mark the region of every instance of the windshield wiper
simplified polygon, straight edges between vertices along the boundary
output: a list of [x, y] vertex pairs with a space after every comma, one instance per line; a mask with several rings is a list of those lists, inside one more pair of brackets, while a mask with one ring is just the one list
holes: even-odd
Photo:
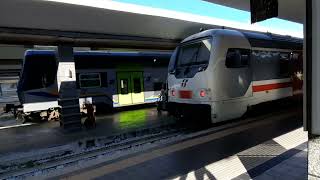
[[169, 74], [175, 74], [176, 70], [174, 69], [172, 70], [171, 71], [170, 69]]

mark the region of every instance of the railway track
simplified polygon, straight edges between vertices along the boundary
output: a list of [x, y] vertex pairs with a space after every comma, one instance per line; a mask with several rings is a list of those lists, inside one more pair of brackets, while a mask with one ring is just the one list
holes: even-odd
[[95, 164], [112, 161], [125, 156], [147, 150], [164, 145], [203, 136], [234, 128], [241, 126], [245, 126], [255, 121], [267, 119], [273, 116], [283, 116], [282, 119], [298, 115], [291, 110], [285, 113], [283, 112], [272, 113], [239, 121], [232, 121], [227, 123], [216, 125], [206, 129], [195, 129], [183, 127], [171, 124], [172, 125], [166, 125], [161, 127], [149, 128], [117, 135], [111, 137], [96, 139], [88, 139], [82, 142], [82, 149], [78, 151], [69, 151], [64, 150], [57, 154], [41, 158], [29, 158], [33, 160], [31, 161], [26, 160], [19, 163], [13, 164], [5, 170], [0, 173], [0, 179], [23, 179], [55, 172], [60, 169], [71, 168], [73, 167], [77, 169], [77, 167], [82, 166], [81, 168], [90, 166], [91, 162], [96, 160]]
[[[177, 128], [169, 125], [164, 127], [151, 129], [146, 129], [138, 131], [131, 132], [124, 134], [116, 135], [110, 138], [104, 139], [104, 143], [102, 139], [90, 139], [86, 140], [85, 147], [82, 151], [74, 152], [68, 151], [66, 150], [52, 156], [47, 157], [43, 158], [36, 158], [36, 156], [34, 160], [27, 160], [19, 163], [15, 162], [16, 163], [12, 162], [11, 166], [7, 164], [7, 171], [2, 171], [0, 174], [0, 179], [23, 179], [27, 177], [31, 177], [37, 174], [46, 172], [70, 166], [75, 165], [79, 162], [83, 162], [91, 160], [100, 157], [104, 156], [108, 157], [113, 156], [115, 153], [120, 152], [130, 151], [135, 148], [143, 146], [147, 144], [152, 144], [156, 142], [160, 142], [186, 134], [190, 131], [185, 128]], [[99, 145], [93, 141], [100, 141]], [[8, 164], [11, 162], [6, 162]]]

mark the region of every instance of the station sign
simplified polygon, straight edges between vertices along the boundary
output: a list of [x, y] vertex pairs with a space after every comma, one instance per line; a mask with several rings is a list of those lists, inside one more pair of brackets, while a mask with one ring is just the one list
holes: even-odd
[[278, 16], [278, 0], [250, 0], [251, 21], [251, 23], [254, 23]]

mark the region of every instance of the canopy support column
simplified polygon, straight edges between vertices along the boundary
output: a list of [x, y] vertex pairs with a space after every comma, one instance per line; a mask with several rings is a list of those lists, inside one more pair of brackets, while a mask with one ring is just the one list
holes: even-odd
[[305, 34], [305, 66], [305, 77], [304, 81], [305, 85], [304, 102], [304, 126], [306, 130], [308, 130], [309, 139], [308, 144], [308, 179], [320, 179], [320, 50], [320, 34], [319, 36], [320, 28], [320, 1], [316, 0], [306, 0], [306, 11]]
[[58, 66], [57, 75], [57, 81], [59, 96], [58, 102], [61, 107], [60, 122], [61, 127], [67, 131], [81, 130], [81, 118], [79, 102], [79, 90], [77, 90], [76, 82], [75, 61], [74, 63], [73, 47], [69, 46], [58, 46], [57, 55]]

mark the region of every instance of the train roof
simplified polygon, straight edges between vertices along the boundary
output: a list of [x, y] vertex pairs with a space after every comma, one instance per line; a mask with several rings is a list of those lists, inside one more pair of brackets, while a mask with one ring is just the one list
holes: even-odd
[[269, 33], [246, 32], [245, 32], [242, 32], [246, 38], [247, 38], [250, 43], [252, 47], [272, 48], [281, 49], [285, 49], [302, 50], [303, 48], [303, 39], [291, 37], [292, 36], [287, 36], [277, 35]]
[[[103, 56], [122, 57], [142, 57], [140, 56], [149, 57], [147, 56], [151, 57], [155, 56], [160, 57], [170, 57], [172, 53], [173, 52], [116, 52], [98, 51], [75, 51], [74, 54], [76, 56]], [[40, 55], [55, 56], [56, 51], [52, 50], [28, 50], [25, 52], [25, 56], [33, 56]]]
[[[74, 56], [75, 64], [77, 69], [86, 69], [97, 68], [95, 69], [104, 68], [115, 68], [122, 65], [126, 65], [129, 66], [138, 64], [144, 66], [149, 67], [165, 67], [168, 65], [172, 53], [166, 52], [118, 52], [96, 51], [75, 51]], [[47, 63], [56, 62], [56, 52], [53, 50], [29, 50], [25, 52], [24, 66], [29, 66], [25, 64], [39, 64], [37, 63], [43, 64]]]
[[243, 34], [248, 40], [251, 46], [254, 47], [268, 48], [279, 49], [287, 49], [298, 50], [302, 50], [303, 46], [303, 39], [299, 38], [295, 38], [290, 36], [277, 35], [275, 34], [258, 32], [244, 31], [225, 29], [209, 29], [211, 30], [206, 30], [190, 36], [182, 41], [182, 43], [195, 39], [208, 36], [214, 36], [215, 34], [224, 35], [230, 35], [230, 33], [239, 32]]

